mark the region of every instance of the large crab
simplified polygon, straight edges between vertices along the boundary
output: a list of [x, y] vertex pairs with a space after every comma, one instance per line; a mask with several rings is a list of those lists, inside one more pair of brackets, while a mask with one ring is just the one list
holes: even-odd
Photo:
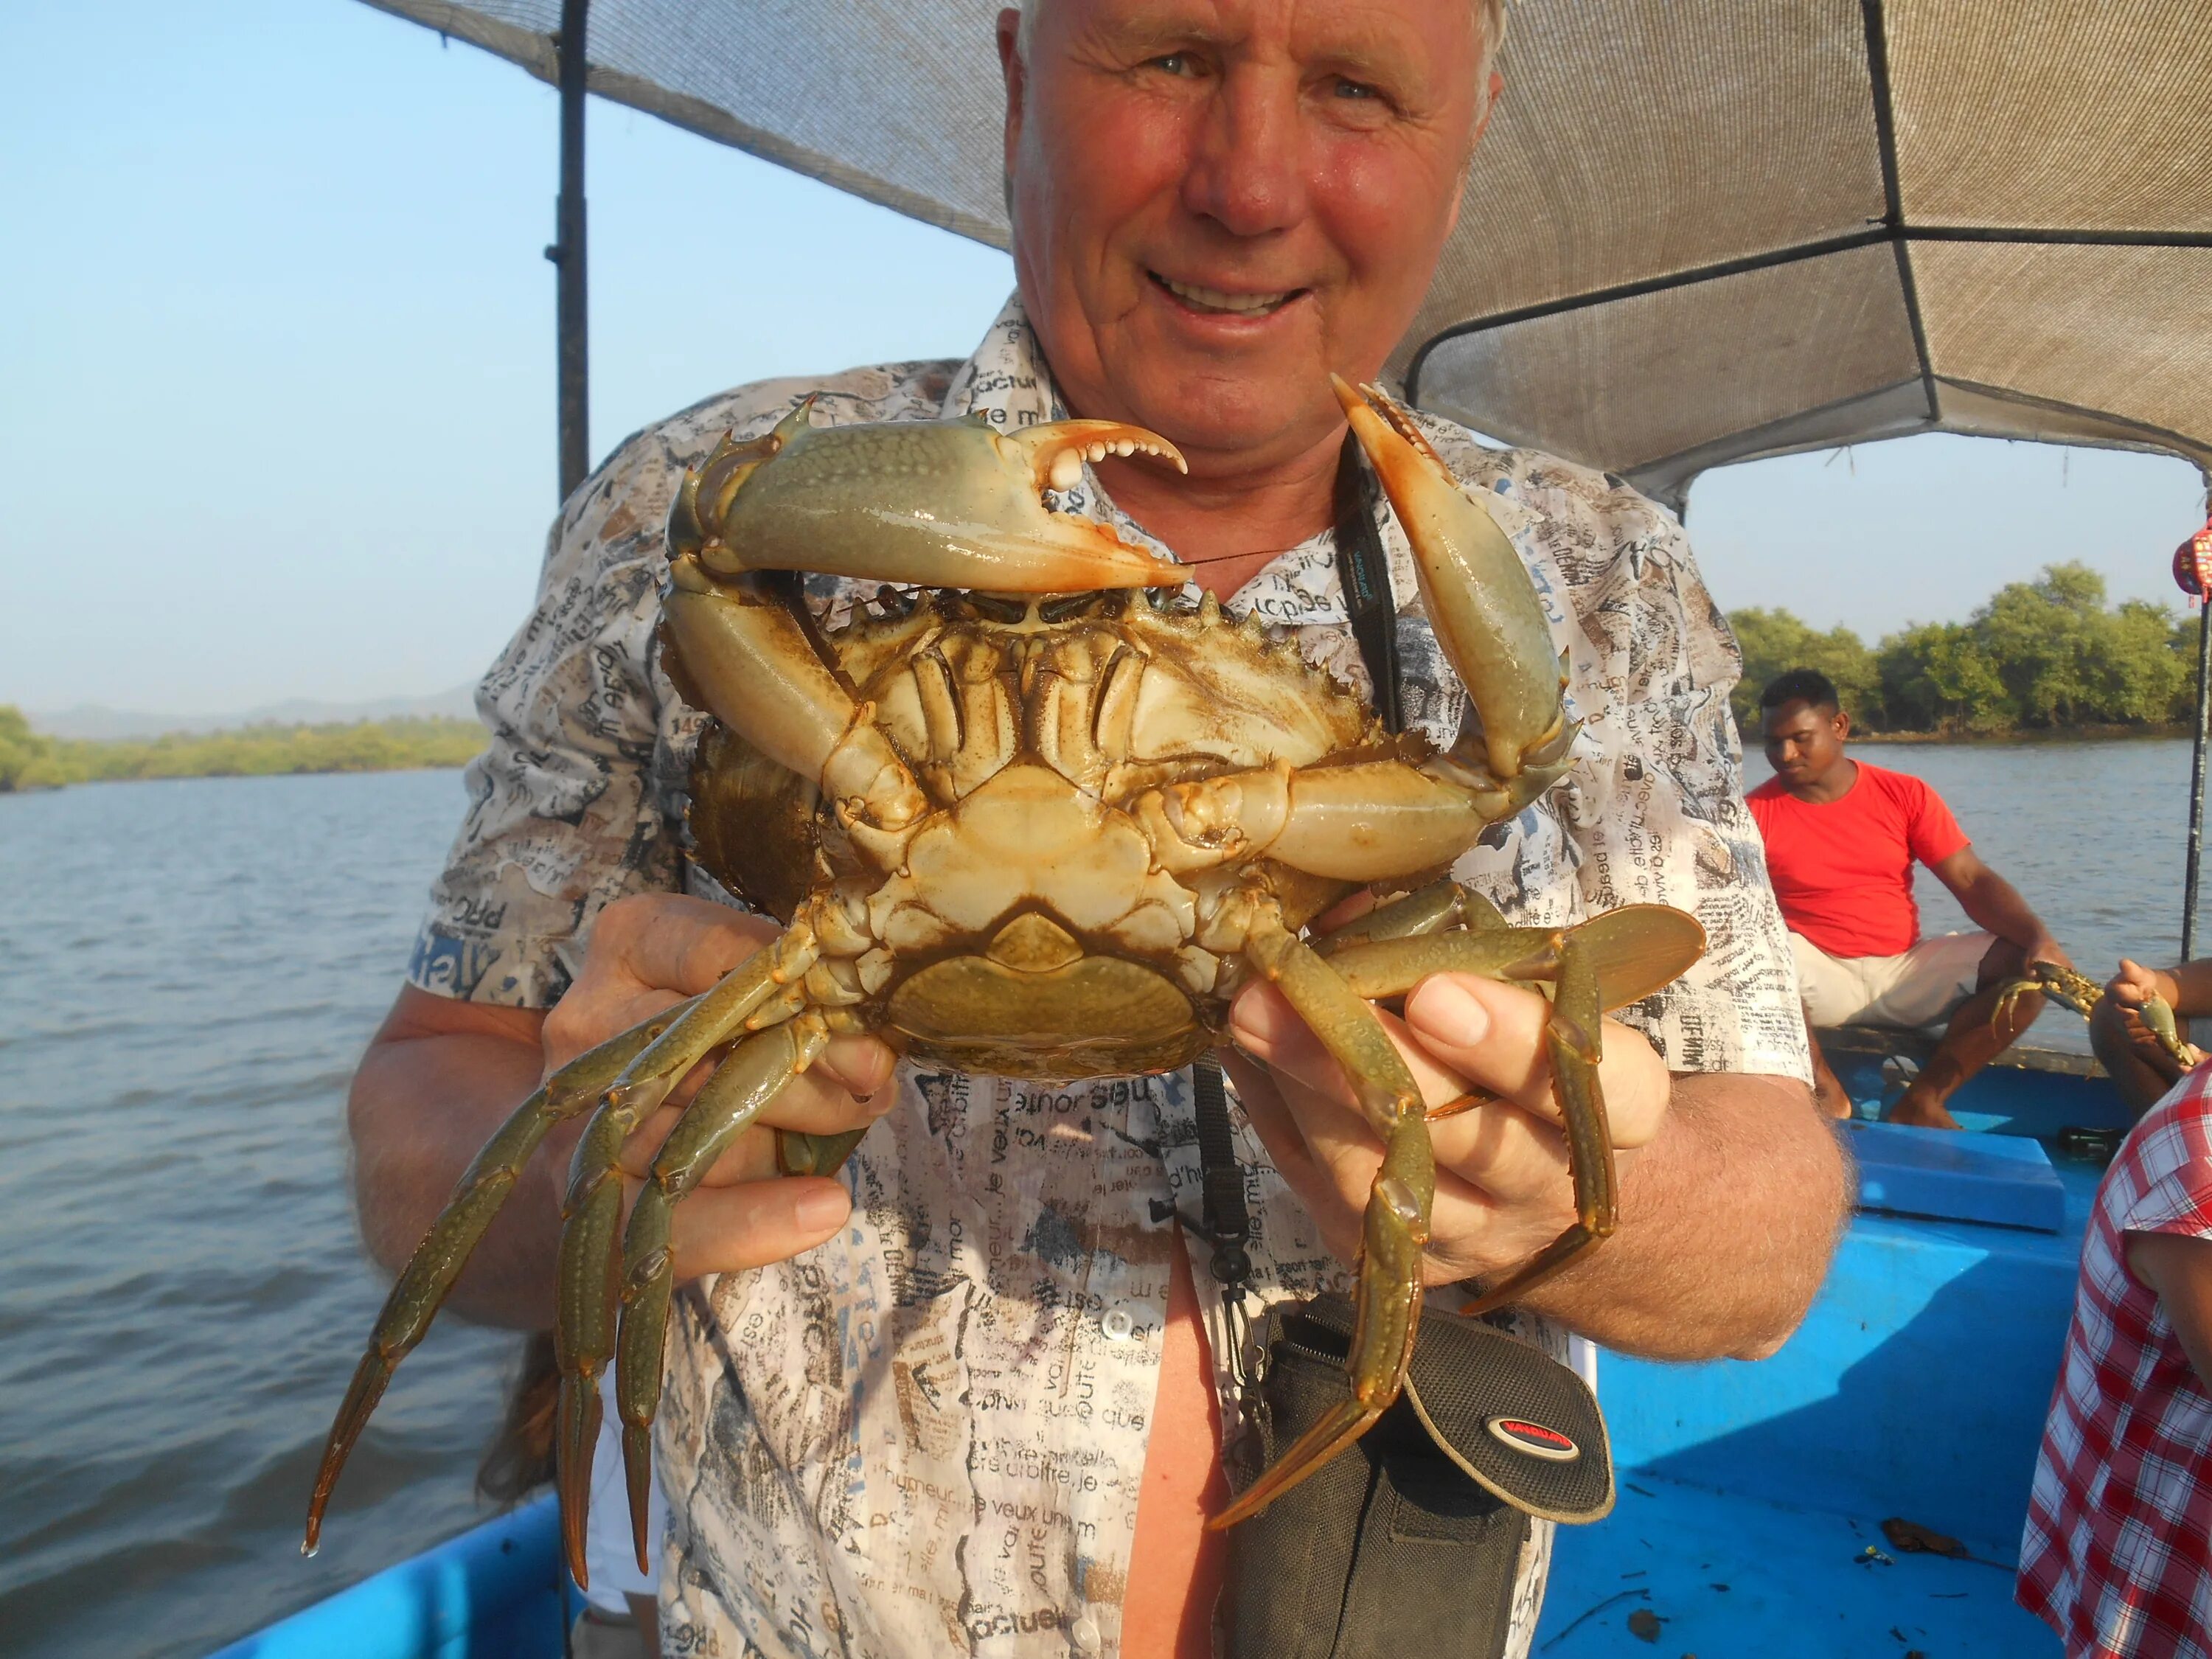
[[[1601, 1015], [1671, 981], [1703, 948], [1698, 923], [1663, 906], [1630, 906], [1567, 930], [1508, 927], [1481, 899], [1445, 880], [1423, 886], [1314, 945], [1300, 937], [1309, 922], [1361, 886], [1401, 890], [1451, 864], [1488, 825], [1517, 811], [1562, 775], [1576, 731], [1562, 713], [1563, 669], [1524, 566], [1489, 514], [1462, 491], [1395, 404], [1338, 383], [1339, 398], [1414, 548], [1429, 617], [1469, 691], [1473, 713], [1452, 748], [1385, 733], [1363, 701], [1310, 665], [1278, 631], [1170, 597], [1188, 573], [1042, 499], [1109, 452], [1182, 462], [1164, 440], [1121, 423], [1073, 420], [1003, 434], [983, 420], [814, 428], [804, 407], [762, 440], [725, 443], [684, 484], [670, 517], [665, 659], [683, 696], [714, 715], [694, 769], [690, 823], [697, 860], [726, 885], [787, 921], [786, 932], [704, 994], [592, 1051], [551, 1076], [484, 1147], [394, 1287], [333, 1426], [310, 1504], [309, 1547], [341, 1466], [399, 1361], [415, 1346], [532, 1152], [556, 1122], [589, 1111], [565, 1201], [556, 1321], [562, 1392], [556, 1442], [565, 1541], [578, 1580], [601, 1371], [612, 1357], [641, 1563], [650, 1431], [662, 1384], [672, 1208], [834, 1032], [874, 1032], [918, 1060], [1049, 1081], [1182, 1067], [1220, 1039], [1234, 994], [1255, 976], [1274, 982], [1341, 1064], [1385, 1152], [1366, 1209], [1347, 1396], [1213, 1522], [1252, 1514], [1366, 1430], [1400, 1393], [1415, 1334], [1435, 1171], [1421, 1094], [1371, 1005], [1444, 968], [1544, 984], [1554, 996], [1547, 1037], [1579, 1218], [1552, 1246], [1487, 1289], [1483, 1306], [1510, 1302], [1613, 1227], [1613, 1170], [1597, 1076]], [[661, 1146], [624, 1230], [617, 1158], [624, 1139], [699, 1060], [727, 1053]], [[797, 600], [793, 571], [922, 586], [826, 634]], [[780, 1139], [787, 1173], [833, 1171], [859, 1134]]]

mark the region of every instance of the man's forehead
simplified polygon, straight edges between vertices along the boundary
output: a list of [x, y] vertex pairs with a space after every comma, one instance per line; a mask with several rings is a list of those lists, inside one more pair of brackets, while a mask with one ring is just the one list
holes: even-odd
[[1764, 725], [1770, 733], [1776, 733], [1810, 722], [1815, 726], [1824, 726], [1836, 711], [1816, 706], [1803, 699], [1795, 699], [1790, 702], [1765, 711]]
[[1197, 40], [1232, 42], [1255, 35], [1287, 36], [1294, 50], [1304, 54], [1425, 55], [1432, 50], [1439, 34], [1465, 32], [1471, 43], [1480, 40], [1480, 0], [1028, 0], [1027, 14], [1062, 7], [1077, 13], [1078, 27], [1107, 32], [1121, 40], [1156, 39], [1163, 44]]

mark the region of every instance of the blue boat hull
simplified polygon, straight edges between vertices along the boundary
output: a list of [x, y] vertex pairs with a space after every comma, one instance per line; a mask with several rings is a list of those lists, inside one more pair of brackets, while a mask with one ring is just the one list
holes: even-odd
[[[1871, 1206], [1905, 1194], [1920, 1215], [1863, 1212], [1855, 1218], [1809, 1317], [1783, 1350], [1764, 1362], [1671, 1365], [1605, 1355], [1599, 1382], [1621, 1482], [1619, 1507], [1605, 1522], [1559, 1531], [1537, 1651], [1546, 1659], [1638, 1653], [1850, 1659], [1919, 1650], [1943, 1659], [2031, 1659], [2059, 1652], [2055, 1637], [2012, 1602], [2013, 1574], [2034, 1457], [2070, 1310], [2083, 1229], [2099, 1170], [2048, 1161], [2021, 1139], [1975, 1158], [1977, 1138], [1887, 1129], [1869, 1132], [1863, 1200]], [[217, 1659], [554, 1659], [576, 1601], [557, 1561], [556, 1523], [550, 1498], [479, 1528], [225, 1650]], [[2005, 1071], [1984, 1074], [1954, 1104], [1964, 1121], [1994, 1136], [2051, 1137], [2063, 1127], [2124, 1130], [2127, 1115], [2102, 1080]], [[1897, 1516], [1961, 1541], [1971, 1559], [1904, 1553], [1886, 1540], [1880, 1522]], [[1879, 1094], [1880, 1073], [1838, 1068], [1856, 1097]], [[1638, 1640], [1628, 1620], [1641, 1612], [1660, 1620], [1656, 1636]], [[1947, 1218], [2014, 1215], [2027, 1225]]]

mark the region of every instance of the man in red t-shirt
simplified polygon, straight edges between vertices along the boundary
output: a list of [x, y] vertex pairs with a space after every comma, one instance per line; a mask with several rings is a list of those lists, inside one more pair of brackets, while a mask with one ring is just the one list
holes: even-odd
[[[1798, 668], [1775, 679], [1760, 696], [1765, 751], [1777, 775], [1746, 796], [1765, 844], [1771, 880], [1791, 939], [1808, 1026], [1866, 1024], [1917, 1028], [1948, 1021], [1938, 1047], [1888, 1115], [1889, 1121], [1957, 1129], [1945, 1103], [1951, 1094], [2022, 1032], [2041, 1010], [2042, 998], [2024, 994], [1993, 1028], [1996, 984], [2038, 960], [2070, 967], [2070, 960], [2015, 890], [1980, 860], [1941, 798], [1919, 778], [1850, 760], [1844, 751], [1850, 725], [1832, 682], [1815, 671]], [[1984, 932], [1922, 939], [1911, 879], [1915, 860], [1928, 866]], [[1848, 1116], [1850, 1103], [1814, 1045], [1817, 1096], [1833, 1116]]]

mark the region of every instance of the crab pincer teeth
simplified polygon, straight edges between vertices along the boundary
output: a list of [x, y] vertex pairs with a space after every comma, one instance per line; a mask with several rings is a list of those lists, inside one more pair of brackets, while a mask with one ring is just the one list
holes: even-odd
[[1187, 465], [1177, 449], [1164, 437], [1133, 424], [1104, 420], [1067, 420], [1020, 428], [1002, 439], [1026, 453], [1035, 486], [1040, 490], [1069, 490], [1079, 481], [1084, 463], [1102, 461], [1109, 457], [1142, 454], [1170, 462], [1179, 472], [1188, 472]]

